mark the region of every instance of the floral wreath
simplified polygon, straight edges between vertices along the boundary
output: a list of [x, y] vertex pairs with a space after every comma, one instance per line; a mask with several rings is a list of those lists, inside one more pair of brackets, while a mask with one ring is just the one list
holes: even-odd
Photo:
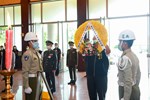
[[[86, 31], [85, 28], [87, 27], [88, 23], [92, 23], [91, 24], [94, 28], [94, 29], [97, 34], [96, 34], [103, 44], [105, 47], [106, 45], [108, 40], [107, 36], [108, 37], [107, 31], [105, 27], [104, 28], [104, 24], [103, 26], [99, 21], [89, 20], [91, 21], [87, 21], [80, 25], [77, 30], [76, 30], [74, 39], [75, 45], [80, 53], [83, 53], [85, 46], [84, 39], [81, 39], [84, 37], [82, 37], [85, 31]], [[103, 49], [103, 47], [99, 44], [97, 48], [97, 49], [100, 53]], [[87, 30], [91, 30], [91, 27], [88, 27]]]

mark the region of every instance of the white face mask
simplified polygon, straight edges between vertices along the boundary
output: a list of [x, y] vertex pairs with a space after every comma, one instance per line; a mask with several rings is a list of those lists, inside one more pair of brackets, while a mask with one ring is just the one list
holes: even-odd
[[51, 49], [51, 46], [47, 46], [47, 49]]
[[75, 46], [70, 46], [70, 48], [73, 48]]
[[123, 51], [122, 47], [123, 41], [121, 41], [118, 46], [118, 49], [121, 51]]
[[58, 46], [55, 46], [55, 48], [58, 48]]

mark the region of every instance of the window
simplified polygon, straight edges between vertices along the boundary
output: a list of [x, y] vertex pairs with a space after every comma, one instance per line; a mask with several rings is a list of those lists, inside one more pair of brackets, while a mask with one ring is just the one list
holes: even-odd
[[[6, 7], [5, 10], [5, 25], [8, 25], [10, 23], [11, 25], [15, 24], [12, 22], [14, 22], [13, 9], [13, 7]], [[10, 22], [7, 21], [10, 20]], [[10, 19], [9, 20], [9, 18], [10, 18]]]
[[89, 19], [99, 18], [102, 17], [106, 16], [106, 0], [89, 0]]
[[15, 18], [15, 26], [17, 24], [21, 24], [21, 7], [19, 6], [14, 6], [15, 14], [14, 12]]
[[0, 25], [4, 25], [4, 9], [2, 8], [0, 8]]
[[4, 47], [5, 39], [5, 33], [6, 27], [0, 27], [0, 45], [3, 45]]
[[138, 15], [147, 14], [149, 11], [148, 12], [149, 8], [149, 0], [143, 0], [145, 1], [141, 0], [108, 0], [108, 15], [109, 17], [120, 16], [125, 16]]
[[[142, 76], [141, 74], [141, 80], [140, 84], [144, 85], [141, 87], [140, 85], [140, 92], [141, 91], [145, 93], [141, 94], [141, 100], [147, 100], [148, 92], [149, 94], [148, 89], [147, 87], [142, 87], [144, 86], [148, 86], [148, 73], [147, 75], [148, 69], [148, 62], [146, 54], [147, 54], [147, 45], [149, 44], [147, 39], [148, 29], [150, 27], [147, 27], [148, 18], [146, 17], [140, 17], [136, 18], [126, 18], [114, 19], [108, 20], [109, 33], [110, 41], [111, 54], [110, 55], [110, 62], [118, 62], [118, 57], [120, 57], [122, 53], [122, 52], [119, 51], [118, 48], [119, 41], [118, 40], [119, 33], [126, 29], [128, 29], [132, 30], [135, 34], [135, 36], [136, 40], [134, 42], [132, 47], [131, 48], [136, 55], [138, 56], [140, 64]], [[117, 94], [115, 94], [117, 91], [115, 93], [113, 89], [109, 89], [110, 87], [108, 86], [108, 94], [112, 94], [108, 96], [105, 96], [109, 98], [107, 99], [110, 100], [111, 97], [118, 97]], [[112, 73], [116, 73], [117, 71], [117, 69], [113, 70], [114, 72]]]
[[21, 31], [21, 27], [14, 27], [13, 36], [14, 34], [14, 40], [13, 38], [14, 42], [13, 44], [16, 45], [18, 50], [21, 51], [22, 49], [22, 42]]
[[43, 3], [43, 22], [49, 22], [60, 21], [64, 21], [65, 19], [65, 5], [64, 1], [54, 1], [56, 2], [51, 2]]
[[31, 11], [32, 23], [37, 23], [41, 22], [41, 3], [37, 3], [39, 4], [31, 4]]
[[67, 20], [77, 20], [77, 0], [67, 0]]

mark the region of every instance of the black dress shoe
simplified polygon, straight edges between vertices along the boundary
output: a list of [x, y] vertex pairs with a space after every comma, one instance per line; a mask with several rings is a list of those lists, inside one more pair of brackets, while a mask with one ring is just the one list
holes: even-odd
[[68, 85], [72, 84], [71, 80], [68, 84]]

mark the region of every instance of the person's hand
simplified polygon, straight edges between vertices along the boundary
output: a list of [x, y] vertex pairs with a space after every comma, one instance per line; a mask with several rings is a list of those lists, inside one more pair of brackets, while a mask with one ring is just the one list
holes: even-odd
[[124, 100], [124, 98], [121, 98], [121, 100]]
[[25, 93], [30, 94], [31, 94], [32, 90], [29, 86], [28, 88], [25, 89]]

